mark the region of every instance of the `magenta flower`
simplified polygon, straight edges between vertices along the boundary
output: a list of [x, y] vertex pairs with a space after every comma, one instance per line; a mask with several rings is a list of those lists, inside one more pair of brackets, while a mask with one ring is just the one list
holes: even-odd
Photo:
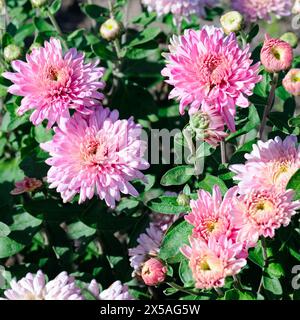
[[290, 15], [292, 10], [292, 4], [293, 6], [292, 0], [231, 0], [232, 6], [233, 8], [241, 13], [245, 16], [245, 19], [251, 22], [254, 22], [260, 19], [265, 20], [271, 22], [272, 16], [273, 15], [277, 16], [277, 18]]
[[189, 265], [192, 271], [193, 277], [195, 281], [195, 287], [201, 289], [210, 289], [224, 286], [226, 277], [234, 275], [240, 272], [240, 271], [246, 264], [246, 259], [239, 256], [243, 246], [239, 243], [233, 244], [231, 240], [226, 239], [226, 237], [220, 237], [218, 241], [213, 237], [209, 239], [208, 243], [200, 239], [190, 237], [190, 246], [186, 245], [181, 248], [181, 252], [189, 259]]
[[141, 139], [141, 127], [133, 122], [133, 118], [126, 120], [118, 120], [119, 115], [117, 110], [111, 111], [107, 108], [103, 109], [100, 105], [92, 115], [83, 115], [77, 112], [73, 117], [66, 122], [64, 126], [54, 128], [55, 134], [51, 141], [41, 144], [42, 148], [50, 153], [51, 157], [45, 162], [51, 166], [47, 178], [51, 188], [56, 188], [61, 195], [64, 202], [70, 201], [76, 194], [80, 193], [79, 203], [83, 202], [87, 199], [91, 199], [95, 193], [111, 207], [115, 207], [115, 202], [120, 200], [120, 193], [137, 196], [138, 192], [129, 182], [135, 179], [145, 179], [144, 175], [139, 171], [149, 168], [149, 163], [142, 158], [146, 149], [146, 145]]
[[300, 69], [291, 69], [287, 74], [283, 80], [283, 85], [286, 90], [287, 91], [291, 94], [295, 96], [300, 96]]
[[290, 44], [280, 39], [271, 38], [266, 34], [263, 47], [261, 51], [260, 58], [261, 56], [261, 62], [267, 71], [271, 73], [278, 72], [286, 70], [291, 66], [293, 59], [293, 49]]
[[84, 300], [80, 290], [75, 284], [74, 278], [69, 276], [66, 272], [62, 272], [54, 279], [48, 282], [47, 283], [46, 278], [42, 271], [38, 271], [36, 275], [29, 273], [25, 277], [18, 281], [12, 280], [10, 284], [11, 289], [6, 290], [4, 294], [8, 300]]
[[151, 258], [145, 262], [143, 266], [141, 274], [142, 278], [146, 285], [151, 286], [155, 286], [165, 281], [167, 271], [167, 267], [158, 259], [154, 258]]
[[190, 205], [192, 210], [189, 214], [185, 216], [185, 220], [194, 226], [193, 233], [193, 237], [202, 239], [203, 241], [208, 242], [211, 237], [218, 239], [225, 236], [235, 242], [237, 237], [237, 233], [240, 227], [236, 223], [233, 216], [234, 202], [237, 192], [236, 188], [231, 188], [222, 199], [222, 195], [219, 187], [214, 185], [212, 196], [209, 192], [202, 190], [198, 191], [198, 200], [191, 200]]
[[258, 141], [257, 145], [253, 145], [253, 150], [250, 154], [246, 154], [245, 157], [247, 160], [245, 164], [231, 165], [230, 170], [237, 174], [234, 179], [239, 181], [239, 193], [246, 194], [256, 189], [271, 189], [274, 187], [280, 191], [285, 191], [287, 184], [296, 171], [300, 168], [300, 148], [297, 144], [297, 137], [293, 136], [288, 136], [282, 141], [280, 137], [277, 137], [266, 142]]
[[284, 192], [276, 191], [276, 189], [269, 189], [267, 190], [253, 190], [247, 194], [240, 196], [239, 200], [234, 211], [237, 220], [240, 220], [242, 227], [238, 237], [240, 241], [247, 243], [248, 247], [255, 246], [260, 236], [269, 237], [273, 238], [275, 235], [275, 230], [283, 226], [287, 226], [290, 222], [292, 216], [296, 214], [296, 210], [300, 208], [300, 201], [293, 201], [294, 191], [290, 190]]
[[205, 26], [199, 31], [191, 30], [186, 30], [183, 36], [173, 36], [169, 48], [170, 52], [165, 55], [167, 63], [161, 74], [167, 78], [166, 82], [175, 87], [170, 94], [170, 98], [175, 98], [180, 101], [180, 113], [183, 114], [187, 106], [191, 115], [196, 112], [204, 105], [214, 106], [221, 115], [231, 131], [235, 131], [235, 124], [234, 119], [236, 112], [236, 105], [245, 108], [249, 106], [249, 102], [247, 96], [252, 95], [252, 91], [261, 78], [258, 74], [259, 70], [259, 63], [252, 65], [251, 54], [248, 46], [243, 50], [239, 48], [238, 42], [234, 32], [227, 37], [222, 30], [218, 28]]
[[16, 73], [6, 72], [2, 75], [14, 83], [8, 91], [12, 94], [23, 96], [22, 102], [17, 112], [20, 116], [29, 110], [34, 109], [30, 119], [34, 125], [40, 124], [44, 119], [48, 119], [48, 128], [52, 127], [54, 123], [69, 117], [69, 109], [75, 109], [80, 113], [88, 114], [92, 112], [91, 107], [99, 104], [99, 100], [103, 99], [104, 95], [96, 90], [104, 89], [104, 83], [99, 80], [103, 75], [105, 69], [97, 67], [98, 61], [88, 63], [84, 65], [84, 53], [79, 53], [73, 48], [63, 55], [60, 40], [51, 38], [49, 42], [45, 42], [44, 47], [33, 49], [32, 53], [26, 56], [27, 62], [17, 60], [12, 62], [12, 66]]
[[13, 195], [18, 195], [26, 192], [30, 192], [34, 191], [42, 186], [42, 181], [38, 180], [39, 179], [26, 177], [24, 179], [15, 183], [15, 187], [10, 193]]
[[110, 285], [110, 287], [104, 290], [100, 293], [99, 284], [95, 281], [97, 280], [92, 280], [88, 287], [88, 289], [97, 300], [135, 300], [130, 294], [128, 290], [128, 286], [124, 285], [119, 281], [116, 281]]
[[206, 17], [205, 7], [211, 7], [215, 5], [220, 1], [216, 0], [142, 0], [142, 3], [147, 7], [149, 12], [155, 11], [158, 16], [166, 15], [170, 13], [173, 14], [175, 24], [179, 23], [184, 19], [189, 20], [190, 16], [194, 14], [200, 17]]

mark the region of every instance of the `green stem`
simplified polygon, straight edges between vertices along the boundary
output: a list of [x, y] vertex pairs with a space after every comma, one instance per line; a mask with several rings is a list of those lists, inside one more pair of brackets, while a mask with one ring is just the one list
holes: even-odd
[[181, 286], [180, 286], [173, 282], [167, 282], [167, 286], [168, 285], [173, 288], [178, 290], [179, 291], [186, 293], [190, 295], [199, 295], [199, 293], [192, 290], [187, 289]]
[[216, 287], [214, 288], [217, 293], [219, 297], [223, 297], [223, 295], [224, 295], [222, 290], [220, 288]]
[[64, 39], [63, 36], [62, 30], [61, 29], [56, 20], [55, 16], [49, 11], [48, 12], [47, 11], [48, 15], [48, 16], [52, 24], [59, 35], [62, 39], [62, 44], [65, 50], [68, 50], [68, 48], [67, 44]]
[[226, 164], [227, 162], [226, 149], [226, 145], [224, 140], [222, 140], [220, 144], [221, 152], [221, 160], [222, 164]]
[[271, 110], [273, 106], [275, 98], [275, 94], [278, 83], [279, 78], [279, 74], [278, 73], [274, 73], [273, 76], [270, 93], [268, 99], [267, 104], [264, 111], [263, 117], [260, 128], [259, 133], [259, 138], [262, 140], [268, 117]]
[[261, 291], [263, 287], [263, 278], [265, 271], [268, 266], [267, 248], [266, 241], [264, 237], [261, 238], [262, 251], [264, 264], [263, 267], [261, 280], [259, 285], [257, 293], [261, 293]]

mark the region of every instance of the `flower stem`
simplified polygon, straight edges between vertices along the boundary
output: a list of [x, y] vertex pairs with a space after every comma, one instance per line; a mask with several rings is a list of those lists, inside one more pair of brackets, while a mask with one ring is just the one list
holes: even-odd
[[199, 295], [199, 293], [192, 290], [187, 289], [181, 286], [180, 286], [173, 282], [167, 282], [168, 285], [173, 288], [178, 290], [179, 291], [186, 293], [190, 295]]
[[226, 164], [227, 162], [226, 149], [226, 145], [224, 139], [223, 142], [222, 140], [220, 144], [221, 150], [221, 158], [222, 164]]
[[273, 76], [273, 78], [271, 86], [271, 91], [270, 91], [266, 107], [265, 108], [259, 132], [259, 138], [262, 140], [268, 117], [271, 110], [273, 106], [275, 98], [275, 93], [278, 83], [279, 78], [279, 74], [278, 73], [274, 73]]
[[263, 260], [264, 262], [263, 267], [261, 280], [259, 285], [257, 293], [261, 293], [261, 291], [263, 287], [263, 281], [264, 273], [268, 265], [267, 248], [266, 241], [264, 237], [261, 238], [262, 250]]
[[217, 293], [219, 297], [223, 297], [223, 295], [224, 295], [222, 290], [220, 288], [216, 287], [214, 288]]
[[68, 50], [68, 47], [63, 37], [63, 34], [61, 29], [56, 20], [56, 19], [52, 13], [48, 10], [48, 16], [52, 24], [59, 35], [62, 39], [62, 44], [65, 50]]

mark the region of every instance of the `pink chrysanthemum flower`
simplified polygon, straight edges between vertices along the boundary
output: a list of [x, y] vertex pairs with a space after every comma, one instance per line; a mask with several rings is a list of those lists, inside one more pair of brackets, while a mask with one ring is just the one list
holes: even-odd
[[245, 108], [249, 106], [249, 102], [247, 96], [251, 95], [256, 83], [262, 79], [258, 74], [259, 70], [259, 63], [252, 65], [252, 61], [250, 58], [251, 53], [248, 46], [243, 50], [239, 48], [238, 42], [234, 32], [227, 37], [222, 30], [218, 28], [205, 26], [201, 31], [190, 30], [185, 30], [184, 36], [173, 36], [169, 47], [170, 53], [165, 54], [167, 64], [161, 74], [169, 79], [165, 81], [175, 87], [170, 94], [170, 98], [175, 98], [180, 101], [180, 113], [184, 114], [185, 108], [189, 106], [189, 110], [190, 114], [197, 112], [203, 105], [207, 104], [213, 106], [220, 113], [230, 130], [235, 131], [235, 125], [234, 119], [236, 112], [236, 105]]
[[291, 69], [287, 74], [283, 80], [283, 82], [282, 82], [285, 89], [291, 94], [295, 96], [300, 96], [300, 69]]
[[29, 110], [34, 109], [30, 119], [35, 125], [40, 124], [44, 119], [48, 119], [48, 128], [62, 119], [69, 118], [69, 108], [75, 109], [79, 112], [86, 114], [91, 112], [90, 107], [97, 105], [104, 95], [96, 90], [104, 88], [104, 83], [99, 80], [103, 75], [105, 69], [101, 68], [97, 68], [98, 61], [88, 63], [84, 65], [84, 53], [79, 53], [73, 48], [63, 55], [60, 40], [51, 38], [49, 42], [45, 42], [44, 47], [33, 49], [32, 53], [26, 56], [27, 62], [17, 60], [12, 62], [12, 66], [16, 73], [6, 72], [2, 75], [14, 83], [8, 91], [12, 94], [23, 96], [21, 105], [17, 112], [20, 116]]
[[289, 16], [291, 14], [292, 6], [292, 0], [231, 0], [232, 6], [233, 8], [241, 13], [245, 16], [245, 19], [251, 22], [254, 22], [260, 19], [265, 20], [271, 22], [272, 18], [272, 15], [274, 15], [278, 18], [285, 16]]
[[222, 200], [222, 195], [219, 187], [214, 185], [212, 195], [208, 192], [203, 190], [198, 191], [198, 200], [191, 200], [190, 205], [192, 210], [189, 214], [185, 216], [185, 220], [194, 226], [193, 233], [193, 237], [201, 239], [208, 242], [211, 237], [218, 239], [224, 236], [233, 241], [236, 241], [237, 234], [239, 227], [235, 222], [232, 213], [234, 207], [233, 204], [237, 191], [235, 188], [230, 188]]
[[123, 285], [120, 281], [116, 281], [110, 285], [110, 287], [104, 290], [100, 293], [99, 284], [95, 281], [97, 280], [92, 280], [88, 287], [88, 289], [97, 300], [135, 300], [131, 295], [128, 290], [128, 286], [127, 285]]
[[24, 179], [15, 183], [15, 187], [10, 193], [13, 195], [18, 195], [26, 192], [30, 192], [34, 191], [42, 186], [42, 181], [38, 180], [39, 179], [26, 177]]
[[292, 11], [293, 14], [299, 14], [300, 12], [300, 0], [296, 0], [293, 6]]
[[93, 114], [85, 116], [77, 112], [64, 126], [54, 128], [55, 134], [51, 141], [41, 144], [42, 148], [50, 153], [51, 157], [45, 162], [51, 166], [47, 178], [51, 188], [55, 188], [60, 192], [64, 202], [68, 202], [78, 193], [80, 194], [79, 203], [83, 202], [87, 199], [91, 199], [95, 193], [111, 207], [115, 207], [115, 201], [120, 201], [120, 193], [129, 194], [133, 196], [137, 196], [138, 192], [129, 182], [135, 179], [144, 179], [144, 175], [138, 170], [145, 170], [150, 166], [143, 157], [147, 145], [141, 139], [141, 127], [133, 122], [133, 118], [126, 120], [118, 120], [119, 115], [117, 110], [111, 111], [107, 108], [103, 109], [100, 105]]
[[170, 13], [173, 14], [175, 24], [179, 23], [184, 19], [189, 20], [190, 16], [194, 14], [200, 17], [205, 17], [206, 15], [205, 7], [211, 7], [215, 5], [220, 1], [217, 0], [142, 0], [142, 3], [147, 7], [150, 12], [154, 11], [160, 16], [165, 15]]
[[60, 273], [56, 278], [52, 280], [47, 283], [45, 276], [42, 271], [38, 271], [36, 275], [29, 273], [25, 277], [18, 281], [12, 280], [10, 284], [11, 289], [6, 290], [4, 294], [8, 300], [83, 300], [80, 289], [75, 285], [75, 281], [73, 277], [71, 277], [65, 272]]
[[239, 219], [242, 226], [238, 237], [240, 241], [246, 242], [248, 246], [255, 246], [260, 236], [269, 237], [273, 238], [275, 235], [275, 230], [283, 226], [287, 226], [290, 222], [292, 216], [296, 214], [296, 210], [300, 208], [300, 201], [293, 201], [294, 191], [290, 190], [284, 192], [276, 191], [275, 189], [261, 190], [251, 190], [248, 194], [240, 196], [236, 206], [236, 210], [233, 211], [238, 221]]
[[290, 44], [280, 39], [271, 38], [266, 34], [264, 44], [262, 48], [260, 56], [261, 58], [261, 62], [267, 71], [271, 73], [278, 72], [286, 70], [291, 66], [293, 59], [293, 49]]
[[250, 154], [246, 154], [245, 157], [247, 160], [245, 164], [231, 165], [230, 170], [237, 174], [234, 179], [239, 181], [239, 192], [243, 194], [247, 194], [253, 189], [270, 189], [274, 187], [280, 191], [285, 191], [288, 182], [300, 167], [300, 148], [297, 144], [297, 137], [293, 136], [289, 136], [282, 140], [279, 136], [266, 142], [259, 141], [257, 145], [253, 145], [253, 150]]
[[210, 144], [215, 147], [223, 140], [227, 137], [228, 133], [224, 132], [224, 122], [219, 112], [211, 106], [205, 105], [200, 110], [191, 116], [189, 124], [193, 132], [195, 132], [197, 140], [202, 140]]
[[141, 276], [146, 285], [151, 286], [155, 286], [165, 281], [167, 271], [167, 267], [158, 259], [154, 258], [151, 258], [145, 262], [142, 269]]
[[189, 259], [189, 265], [192, 271], [193, 276], [196, 283], [194, 287], [201, 289], [209, 289], [224, 286], [226, 277], [234, 275], [240, 272], [240, 271], [246, 264], [246, 259], [239, 257], [238, 256], [242, 249], [242, 244], [239, 243], [233, 244], [231, 240], [226, 239], [226, 237], [220, 237], [218, 241], [213, 237], [209, 239], [208, 243], [200, 239], [190, 237], [190, 246], [186, 245], [181, 248], [181, 252]]

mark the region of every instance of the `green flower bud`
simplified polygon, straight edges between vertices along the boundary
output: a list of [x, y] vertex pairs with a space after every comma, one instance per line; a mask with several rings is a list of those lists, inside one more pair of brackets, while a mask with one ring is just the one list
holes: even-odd
[[286, 32], [288, 33], [284, 33], [280, 38], [282, 40], [288, 43], [294, 48], [296, 48], [298, 45], [298, 38], [296, 34], [292, 32]]
[[200, 130], [204, 130], [208, 128], [209, 128], [210, 120], [207, 114], [200, 111], [191, 116], [190, 118], [190, 122], [189, 123], [192, 130], [196, 132]]
[[230, 34], [232, 32], [237, 32], [241, 30], [243, 26], [244, 19], [242, 15], [237, 11], [230, 11], [222, 16], [220, 20], [221, 24], [223, 29], [226, 34]]
[[122, 27], [120, 23], [114, 19], [112, 18], [110, 18], [101, 25], [100, 30], [100, 34], [102, 38], [108, 41], [112, 41], [119, 37], [121, 33]]
[[35, 43], [32, 43], [29, 49], [31, 52], [33, 49], [37, 49], [41, 47], [41, 44], [37, 42], [33, 42]]
[[178, 205], [183, 206], [188, 206], [190, 202], [190, 197], [187, 195], [182, 193], [178, 195], [177, 200]]
[[47, 5], [48, 0], [30, 0], [33, 7], [39, 8], [45, 5], [46, 3]]
[[14, 60], [18, 59], [21, 55], [21, 51], [20, 47], [19, 47], [14, 44], [10, 44], [4, 48], [4, 57], [5, 61], [9, 62], [9, 63], [13, 61]]

